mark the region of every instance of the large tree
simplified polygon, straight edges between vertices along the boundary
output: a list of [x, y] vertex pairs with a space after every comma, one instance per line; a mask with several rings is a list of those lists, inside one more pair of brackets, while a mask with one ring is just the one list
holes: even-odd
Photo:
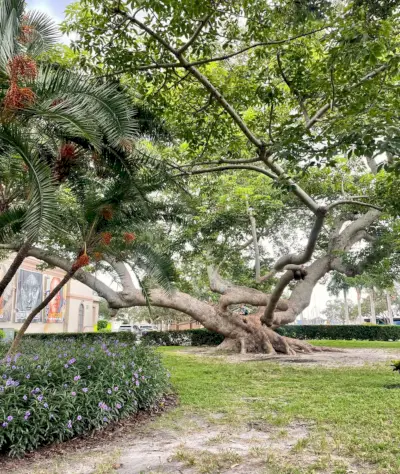
[[[179, 310], [226, 337], [225, 346], [243, 350], [292, 353], [313, 350], [307, 344], [281, 337], [274, 332], [275, 328], [293, 321], [308, 306], [315, 284], [331, 270], [353, 276], [372, 264], [380, 236], [379, 229], [393, 224], [381, 211], [385, 203], [377, 194], [375, 174], [379, 171], [376, 157], [383, 156], [391, 167], [396, 165], [398, 136], [398, 62], [397, 2], [277, 1], [253, 0], [209, 1], [201, 2], [170, 0], [110, 1], [84, 0], [70, 8], [66, 30], [79, 32], [77, 48], [83, 51], [81, 64], [107, 75], [122, 74], [124, 82], [138, 91], [154, 110], [165, 118], [175, 132], [175, 139], [164, 153], [183, 177], [240, 170], [264, 177], [259, 186], [278, 189], [284, 196], [291, 192], [298, 200], [297, 219], [292, 223], [295, 228], [300, 215], [308, 238], [301, 251], [285, 253], [264, 273], [260, 267], [259, 239], [250, 195], [247, 204], [249, 231], [254, 251], [256, 285], [277, 279], [272, 291], [267, 292], [261, 287], [239, 286], [221, 277], [218, 270], [219, 261], [210, 257], [208, 272], [211, 290], [220, 296], [217, 303], [210, 303], [178, 291], [167, 293], [156, 288], [150, 290], [152, 305]], [[112, 262], [124, 288], [117, 293], [82, 269], [75, 276], [101, 294], [113, 308], [146, 305], [146, 300], [141, 291], [135, 287], [126, 265], [121, 262]], [[237, 303], [253, 304], [261, 309], [255, 317], [244, 319], [233, 314], [230, 308]], [[67, 270], [71, 266], [69, 261], [36, 248], [30, 254]], [[353, 252], [359, 242], [365, 242], [368, 251]], [[345, 158], [346, 164], [334, 172], [339, 158]], [[288, 212], [287, 226], [291, 225], [294, 213]], [[292, 289], [289, 298], [282, 298], [288, 287]], [[386, 171], [380, 171], [385, 182]]]

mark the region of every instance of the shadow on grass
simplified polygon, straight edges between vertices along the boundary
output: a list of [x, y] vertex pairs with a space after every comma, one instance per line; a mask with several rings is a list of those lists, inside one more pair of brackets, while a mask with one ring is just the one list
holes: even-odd
[[400, 389], [400, 384], [388, 384], [384, 385], [384, 388], [389, 389]]

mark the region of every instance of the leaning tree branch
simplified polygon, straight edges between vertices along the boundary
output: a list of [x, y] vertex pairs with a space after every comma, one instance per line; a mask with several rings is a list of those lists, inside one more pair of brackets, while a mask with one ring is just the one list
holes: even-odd
[[[248, 304], [256, 306], [265, 306], [269, 303], [270, 296], [261, 291], [251, 288], [238, 286], [222, 278], [218, 273], [218, 269], [211, 266], [209, 266], [207, 270], [208, 272], [210, 287], [212, 291], [221, 295], [218, 306], [223, 314], [227, 311], [229, 306], [235, 304]], [[284, 300], [280, 300], [277, 304], [277, 308], [283, 311], [288, 310], [288, 303]]]
[[278, 50], [277, 56], [276, 54], [278, 67], [281, 76], [284, 81], [298, 102], [301, 110], [304, 117], [305, 123], [308, 124], [309, 120], [309, 116], [304, 101], [301, 96], [298, 90], [294, 87], [292, 83], [286, 75], [283, 68], [280, 55]]
[[128, 293], [136, 289], [131, 276], [127, 267], [124, 262], [118, 260], [114, 257], [110, 255], [104, 255], [103, 258], [116, 272], [117, 274], [123, 289], [123, 293]]
[[260, 254], [258, 240], [256, 222], [253, 211], [247, 204], [248, 209], [249, 217], [251, 228], [253, 244], [255, 256], [255, 279], [257, 283], [260, 279], [261, 275], [260, 266]]
[[191, 175], [210, 173], [215, 172], [219, 172], [227, 170], [246, 170], [255, 171], [264, 175], [276, 181], [277, 176], [265, 169], [258, 167], [254, 166], [250, 166], [241, 164], [242, 165], [229, 165], [197, 170], [191, 170], [174, 176], [179, 177]]
[[299, 265], [303, 264], [310, 260], [315, 249], [318, 237], [321, 231], [326, 216], [327, 210], [325, 207], [321, 207], [310, 233], [306, 247], [304, 251], [300, 253], [294, 253], [282, 256], [275, 264], [273, 268], [276, 271], [280, 271], [286, 266], [290, 264]]
[[29, 249], [31, 248], [32, 242], [28, 240], [22, 244], [19, 248], [15, 249], [17, 253], [13, 261], [8, 269], [6, 273], [0, 282], [0, 298], [4, 292], [6, 288], [13, 278], [19, 268], [28, 254]]
[[[248, 51], [259, 47], [268, 46], [276, 46], [285, 44], [307, 36], [309, 36], [324, 30], [330, 26], [325, 26], [320, 28], [285, 39], [281, 40], [272, 40], [264, 42], [258, 42], [234, 52], [211, 58], [207, 58], [195, 61], [188, 62], [188, 66], [199, 66], [215, 62], [219, 62], [227, 60], [242, 54]], [[166, 62], [168, 63], [146, 64], [140, 64], [133, 67], [137, 71], [144, 71], [158, 69], [185, 68], [188, 67], [179, 62]], [[114, 72], [113, 75], [122, 74], [132, 70], [132, 66], [128, 68], [124, 68]], [[124, 12], [118, 11], [119, 14], [124, 14]]]
[[[344, 88], [344, 92], [348, 92], [362, 85], [375, 77], [389, 68], [392, 63], [389, 62], [382, 65], [376, 69], [370, 72], [364, 76], [357, 82]], [[308, 122], [306, 126], [306, 130], [310, 129], [324, 116], [327, 111], [331, 109], [333, 104], [330, 101], [321, 107]], [[400, 58], [399, 54], [392, 56], [391, 60]]]
[[181, 66], [188, 70], [205, 88], [224, 109], [231, 117], [247, 138], [252, 143], [257, 147], [261, 147], [262, 143], [250, 130], [238, 113], [215, 86], [186, 59], [181, 52], [170, 45], [162, 36], [134, 17], [125, 12], [124, 12], [117, 8], [115, 11], [119, 14], [125, 16], [131, 22], [147, 33], [162, 45], [173, 55], [177, 58]]
[[330, 210], [335, 207], [346, 204], [363, 206], [365, 207], [369, 207], [375, 209], [382, 212], [382, 208], [373, 204], [363, 202], [359, 201], [355, 201], [350, 199], [346, 199], [344, 200], [339, 200], [332, 203], [327, 206], [327, 209]]
[[293, 270], [287, 270], [282, 276], [279, 280], [273, 291], [271, 295], [263, 316], [262, 315], [261, 321], [269, 327], [272, 327], [274, 319], [274, 313], [285, 289], [293, 279]]
[[212, 12], [204, 17], [204, 19], [200, 21], [192, 36], [189, 39], [182, 47], [177, 50], [181, 54], [185, 52], [196, 40], [201, 33], [202, 30], [207, 23], [211, 18], [212, 17], [214, 12]]

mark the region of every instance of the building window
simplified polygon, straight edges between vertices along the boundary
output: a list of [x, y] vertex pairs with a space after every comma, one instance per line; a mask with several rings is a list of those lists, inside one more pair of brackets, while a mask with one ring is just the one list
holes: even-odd
[[84, 306], [81, 302], [79, 309], [78, 318], [78, 332], [83, 332], [84, 324]]

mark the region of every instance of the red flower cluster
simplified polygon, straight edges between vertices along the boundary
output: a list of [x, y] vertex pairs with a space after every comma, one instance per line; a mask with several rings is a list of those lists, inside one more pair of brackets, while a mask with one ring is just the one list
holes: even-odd
[[35, 30], [33, 26], [29, 25], [22, 25], [21, 28], [20, 35], [18, 39], [19, 42], [24, 45], [32, 42], [34, 38], [34, 34]]
[[8, 66], [11, 82], [15, 82], [21, 79], [30, 79], [32, 80], [36, 78], [38, 73], [37, 68], [36, 62], [27, 55], [16, 55], [8, 62]]
[[134, 241], [135, 239], [136, 241], [136, 235], [133, 233], [124, 233], [124, 239], [126, 243], [130, 243]]
[[112, 237], [112, 234], [109, 232], [105, 232], [103, 233], [102, 234], [102, 243], [105, 245], [109, 245], [111, 241]]
[[60, 149], [60, 157], [64, 158], [65, 159], [74, 159], [76, 156], [76, 147], [74, 144], [70, 143], [66, 143], [62, 145]]
[[85, 253], [84, 253], [77, 258], [73, 265], [73, 269], [76, 270], [89, 264], [90, 262], [90, 260], [87, 254]]
[[104, 219], [108, 221], [112, 219], [113, 215], [113, 211], [111, 207], [112, 206], [105, 206], [102, 210], [102, 215]]
[[7, 109], [20, 109], [29, 106], [33, 103], [35, 99], [35, 95], [33, 91], [29, 88], [25, 87], [19, 87], [16, 82], [12, 82], [9, 88], [6, 93], [4, 100], [4, 107]]

